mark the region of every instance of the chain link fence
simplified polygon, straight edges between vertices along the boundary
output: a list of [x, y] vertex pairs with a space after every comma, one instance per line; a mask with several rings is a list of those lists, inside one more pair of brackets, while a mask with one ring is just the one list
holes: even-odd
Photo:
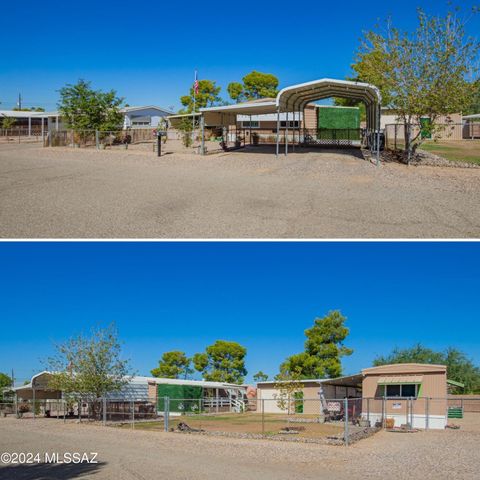
[[51, 418], [66, 421], [90, 422], [122, 428], [135, 428], [156, 431], [208, 434], [246, 438], [267, 438], [271, 439], [349, 445], [382, 429], [406, 432], [419, 430], [444, 429], [447, 425], [456, 428], [480, 430], [480, 397], [468, 396], [441, 398], [410, 398], [398, 397], [331, 399], [306, 399], [299, 396], [291, 399], [277, 398], [240, 400], [223, 397], [181, 398], [164, 397], [123, 400], [80, 398], [14, 401], [0, 403], [0, 417], [12, 416], [20, 419]]
[[[480, 137], [480, 123], [478, 127], [474, 124], [449, 123], [435, 125], [435, 127], [431, 127], [427, 124], [423, 125], [416, 124], [412, 125], [409, 136], [412, 139], [418, 136], [425, 141], [448, 141], [473, 140]], [[406, 130], [404, 124], [387, 124], [385, 127], [385, 144], [387, 149], [397, 151], [401, 151], [405, 149]]]
[[109, 131], [91, 130], [59, 130], [61, 131], [52, 130], [46, 135], [45, 139], [44, 146], [55, 147], [88, 148], [105, 149], [110, 148], [121, 148], [126, 149], [131, 145], [136, 145], [144, 143], [154, 144], [156, 141], [156, 130], [148, 129], [130, 129], [128, 130], [113, 130]]
[[8, 129], [0, 128], [0, 144], [5, 143], [29, 143], [36, 142], [40, 143], [45, 141], [47, 133], [46, 129], [42, 130], [39, 128], [34, 128], [30, 129], [26, 128], [14, 128]]

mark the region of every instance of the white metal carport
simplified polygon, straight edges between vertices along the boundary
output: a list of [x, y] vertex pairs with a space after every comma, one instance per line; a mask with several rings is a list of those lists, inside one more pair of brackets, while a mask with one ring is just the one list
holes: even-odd
[[[205, 120], [212, 119], [214, 115], [220, 115], [220, 121], [232, 121], [238, 115], [255, 115], [277, 113], [276, 142], [276, 155], [279, 155], [280, 135], [280, 113], [286, 112], [287, 120], [290, 112], [295, 122], [295, 112], [301, 112], [309, 102], [335, 97], [346, 98], [361, 101], [365, 104], [367, 113], [366, 124], [369, 146], [372, 151], [376, 151], [378, 165], [380, 146], [380, 120], [382, 99], [379, 89], [373, 85], [365, 83], [331, 79], [325, 78], [284, 88], [278, 94], [275, 100], [267, 99], [226, 106], [204, 108], [200, 109], [202, 116], [202, 152], [204, 141], [203, 128], [205, 124]], [[285, 155], [288, 155], [288, 121], [287, 122], [285, 149]]]

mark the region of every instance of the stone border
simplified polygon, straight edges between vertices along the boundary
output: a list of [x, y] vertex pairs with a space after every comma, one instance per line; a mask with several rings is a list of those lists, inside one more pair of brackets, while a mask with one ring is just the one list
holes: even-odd
[[[344, 440], [343, 436], [316, 438], [295, 437], [292, 435], [279, 434], [271, 435], [267, 435], [251, 433], [230, 432], [218, 431], [209, 431], [195, 432], [171, 430], [172, 433], [183, 434], [211, 436], [244, 439], [248, 439], [267, 440], [283, 442], [306, 443], [339, 446], [344, 446]], [[380, 428], [363, 428], [361, 431], [353, 432], [349, 435], [349, 444], [355, 443], [365, 438], [372, 436], [382, 429]]]

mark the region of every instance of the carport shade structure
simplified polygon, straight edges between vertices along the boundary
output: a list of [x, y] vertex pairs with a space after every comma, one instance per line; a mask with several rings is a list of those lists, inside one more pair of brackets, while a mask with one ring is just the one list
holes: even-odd
[[[274, 101], [259, 101], [228, 106], [204, 108], [199, 110], [202, 114], [202, 153], [204, 140], [203, 129], [206, 115], [220, 114], [223, 120], [224, 115], [257, 114], [277, 113], [276, 142], [276, 153], [278, 157], [280, 138], [280, 112], [286, 112], [287, 116], [291, 112], [295, 122], [295, 112], [302, 112], [309, 102], [335, 97], [357, 100], [363, 102], [366, 107], [366, 122], [367, 136], [370, 148], [376, 150], [377, 164], [379, 163], [380, 139], [380, 121], [382, 97], [380, 91], [376, 86], [367, 83], [330, 79], [326, 78], [282, 88]], [[288, 120], [287, 125], [285, 145], [285, 154], [288, 155]]]

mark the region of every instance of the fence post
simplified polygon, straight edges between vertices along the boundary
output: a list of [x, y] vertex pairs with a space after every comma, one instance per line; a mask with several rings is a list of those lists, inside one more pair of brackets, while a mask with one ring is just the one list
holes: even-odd
[[382, 428], [386, 429], [386, 397], [384, 396], [382, 400]]
[[164, 431], [167, 432], [169, 431], [169, 404], [170, 398], [166, 396], [164, 398]]
[[348, 414], [348, 399], [349, 398], [345, 397], [344, 402], [344, 442], [345, 446], [349, 446], [349, 435]]
[[97, 130], [95, 130], [95, 135], [96, 149], [99, 150], [99, 131]]
[[425, 414], [425, 429], [428, 430], [429, 428], [429, 398], [427, 397], [426, 396]]
[[261, 410], [262, 428], [262, 435], [265, 435], [265, 412], [264, 408], [265, 404], [265, 399], [262, 399], [261, 404], [262, 412]]
[[106, 396], [104, 396], [103, 399], [103, 423], [104, 427], [106, 425], [107, 415], [106, 409], [107, 407], [107, 403]]
[[131, 407], [132, 425], [133, 430], [135, 427], [135, 406], [134, 401], [131, 401]]

